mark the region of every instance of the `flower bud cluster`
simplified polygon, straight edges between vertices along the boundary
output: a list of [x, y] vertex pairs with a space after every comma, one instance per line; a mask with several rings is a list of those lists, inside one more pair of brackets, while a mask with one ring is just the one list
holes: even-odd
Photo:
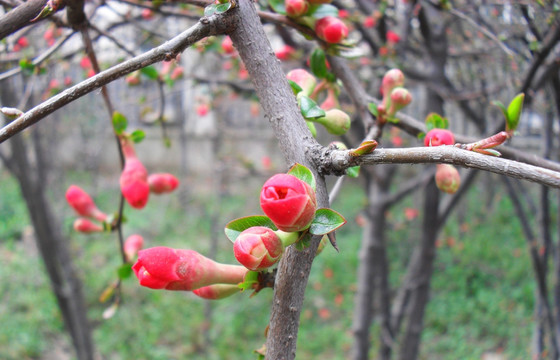
[[397, 69], [391, 69], [383, 77], [380, 89], [383, 97], [382, 103], [377, 108], [377, 115], [379, 123], [385, 123], [389, 119], [395, 116], [397, 112], [412, 102], [412, 97], [409, 91], [404, 87], [405, 77], [401, 70]]
[[[442, 191], [451, 194], [455, 193], [460, 188], [460, 175], [457, 169], [453, 165], [447, 164], [437, 164], [435, 179], [437, 187]], [[455, 142], [453, 133], [446, 129], [435, 128], [429, 131], [424, 138], [424, 142], [425, 146], [431, 146], [453, 145]]]
[[301, 107], [301, 96], [305, 96], [315, 101], [321, 99], [319, 107], [325, 111], [325, 115], [321, 117], [309, 118], [305, 119], [313, 135], [316, 136], [316, 131], [314, 123], [318, 123], [324, 126], [327, 131], [334, 135], [343, 135], [348, 131], [351, 125], [351, 120], [350, 116], [339, 108], [340, 106], [338, 99], [339, 90], [337, 84], [323, 80], [318, 83], [316, 78], [310, 73], [303, 69], [299, 68], [290, 71], [287, 75], [287, 78], [297, 84], [302, 90], [298, 95], [298, 99]]

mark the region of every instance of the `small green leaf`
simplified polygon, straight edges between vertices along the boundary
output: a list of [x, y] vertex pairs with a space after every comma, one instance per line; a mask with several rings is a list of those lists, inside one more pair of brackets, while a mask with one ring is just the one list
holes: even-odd
[[316, 19], [318, 19], [329, 16], [338, 17], [339, 12], [338, 8], [332, 5], [328, 4], [320, 4], [316, 5], [310, 5], [306, 16], [310, 16]]
[[325, 111], [318, 106], [316, 102], [307, 96], [301, 95], [299, 98], [300, 109], [302, 114], [305, 119], [312, 119], [319, 118], [325, 116]]
[[323, 50], [318, 48], [313, 51], [310, 61], [310, 66], [313, 73], [316, 77], [321, 78], [325, 78], [328, 72], [328, 69], [326, 63], [326, 58], [325, 54]]
[[377, 104], [376, 104], [372, 102], [368, 104], [368, 108], [371, 114], [372, 114], [376, 117], [378, 117], [378, 115]]
[[443, 117], [440, 115], [436, 113], [431, 113], [426, 116], [425, 122], [427, 130], [428, 131], [429, 131], [435, 128], [446, 129], [448, 128], [448, 122], [447, 118]]
[[249, 216], [240, 218], [233, 220], [226, 225], [225, 230], [225, 234], [232, 243], [236, 240], [240, 233], [247, 229], [251, 227], [258, 226], [262, 226], [267, 227], [275, 231], [278, 230], [277, 228], [269, 218], [263, 215], [257, 215], [253, 216]]
[[388, 122], [396, 124], [399, 123], [399, 119], [395, 117], [391, 116], [389, 116], [385, 118]]
[[352, 178], [357, 178], [359, 175], [360, 170], [360, 166], [354, 166], [346, 169], [346, 175]]
[[326, 208], [322, 208], [317, 210], [314, 218], [309, 229], [309, 232], [314, 235], [324, 235], [333, 231], [334, 231], [344, 225], [346, 222], [345, 218], [337, 212], [331, 209]]
[[123, 280], [129, 278], [132, 274], [132, 265], [128, 263], [121, 265], [117, 270], [117, 272], [119, 279]]
[[274, 11], [275, 12], [279, 14], [286, 15], [285, 2], [284, 0], [269, 0], [268, 2]]
[[503, 114], [507, 124], [508, 115], [508, 111], [504, 104], [500, 101], [498, 100], [494, 100], [496, 101], [492, 101], [492, 104], [498, 107], [502, 112], [502, 114]]
[[360, 156], [368, 154], [374, 151], [378, 144], [377, 141], [373, 140], [369, 140], [361, 143], [359, 147], [355, 149], [350, 150], [349, 154], [352, 156]]
[[126, 117], [122, 114], [116, 111], [113, 114], [112, 121], [114, 130], [117, 135], [121, 134], [126, 130], [127, 126], [127, 121]]
[[232, 3], [230, 2], [225, 2], [227, 3], [220, 4], [216, 6], [216, 14], [220, 14], [225, 12], [229, 10], [232, 7]]
[[507, 110], [506, 125], [506, 131], [513, 131], [517, 128], [523, 107], [523, 103], [525, 95], [524, 93], [520, 93], [512, 100], [508, 106]]
[[425, 132], [422, 132], [418, 133], [417, 137], [419, 140], [423, 140], [425, 138], [426, 134]]
[[142, 74], [151, 79], [154, 80], [158, 79], [159, 75], [159, 74], [157, 70], [154, 66], [150, 65], [145, 67], [140, 70], [141, 74]]
[[242, 291], [250, 290], [252, 289], [254, 284], [258, 284], [258, 280], [259, 272], [255, 271], [248, 271], [246, 274], [242, 283], [238, 284], [238, 286], [241, 290]]
[[310, 185], [313, 190], [317, 189], [316, 188], [316, 182], [313, 173], [305, 166], [298, 163], [295, 163], [290, 169], [287, 173], [294, 176]]
[[297, 84], [297, 83], [291, 80], [288, 80], [289, 83], [291, 87], [294, 94], [295, 95], [304, 90]]
[[218, 4], [211, 4], [207, 6], [206, 6], [204, 10], [204, 16], [206, 16], [208, 17], [212, 15], [216, 12], [216, 7], [217, 9]]
[[301, 239], [296, 242], [295, 245], [296, 250], [301, 251], [305, 249], [310, 246], [311, 240], [311, 235], [309, 232], [305, 232], [302, 236]]
[[131, 140], [135, 143], [140, 143], [145, 137], [146, 136], [144, 131], [142, 130], [134, 130], [130, 135]]
[[33, 71], [35, 67], [35, 65], [33, 65], [32, 61], [26, 58], [22, 58], [19, 62], [19, 65], [22, 70], [25, 71], [29, 72], [29, 73]]

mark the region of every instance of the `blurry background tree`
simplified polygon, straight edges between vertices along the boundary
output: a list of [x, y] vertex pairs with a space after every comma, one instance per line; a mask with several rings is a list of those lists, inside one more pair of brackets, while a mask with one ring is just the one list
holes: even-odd
[[[269, 359], [294, 358], [298, 344], [298, 358], [355, 359], [477, 358], [491, 356], [514, 359], [559, 358], [560, 308], [559, 192], [559, 175], [560, 81], [559, 75], [560, 5], [557, 1], [334, 1], [331, 5], [311, 6], [310, 17], [288, 17], [282, 0], [252, 2], [240, 0], [229, 10], [205, 16], [204, 9], [219, 9], [209, 1], [109, 1], [1, 0], [0, 106], [20, 109], [24, 114], [7, 120], [0, 132], [2, 164], [0, 195], [1, 314], [6, 324], [0, 328], [0, 357], [10, 359], [51, 357], [106, 358], [245, 358], [265, 342]], [[221, 233], [225, 224], [234, 217], [260, 212], [256, 196], [265, 178], [276, 172], [285, 172], [295, 161], [309, 166], [317, 177], [319, 206], [331, 204], [351, 221], [337, 233], [339, 253], [328, 249], [313, 262], [318, 238], [304, 252], [290, 248], [279, 265], [274, 294], [265, 290], [254, 297], [210, 303], [183, 293], [161, 293], [139, 288], [134, 281], [121, 281], [114, 272], [122, 265], [122, 238], [129, 233], [142, 233], [148, 245], [193, 248], [218, 261], [233, 263], [230, 244]], [[353, 116], [350, 131], [339, 138], [317, 125], [317, 140], [325, 146], [335, 139], [354, 149], [368, 139], [381, 144], [372, 154], [350, 160], [347, 152], [319, 146], [310, 136], [284, 75], [294, 68], [307, 68], [320, 78], [338, 79], [328, 83], [341, 108]], [[111, 123], [115, 110], [127, 116], [129, 128], [141, 129], [146, 138], [135, 148], [149, 170], [174, 172], [181, 180], [179, 196], [154, 199], [141, 213], [125, 207], [117, 195], [122, 156]], [[421, 148], [427, 114], [436, 113], [446, 117], [458, 143], [470, 143], [504, 130], [505, 120], [494, 101], [508, 103], [517, 93], [525, 93], [525, 108], [515, 136], [498, 149], [503, 159], [452, 148]], [[63, 199], [65, 189], [76, 182], [94, 194], [101, 208], [124, 212], [127, 222], [114, 226], [118, 235], [106, 233], [86, 237], [70, 232], [73, 217]], [[381, 79], [390, 68], [401, 68], [414, 101], [392, 121], [384, 122], [370, 111], [372, 103], [379, 104]], [[315, 35], [312, 23], [319, 17], [333, 15], [343, 20], [350, 30], [346, 47], [330, 45]], [[460, 190], [452, 195], [440, 193], [434, 182], [435, 165], [409, 167], [400, 164], [447, 162], [462, 166]], [[318, 47], [327, 51], [328, 68], [317, 67], [320, 61], [310, 59]], [[362, 165], [359, 178], [338, 177], [351, 165]], [[74, 353], [60, 333], [63, 327], [69, 332]], [[37, 265], [32, 238], [45, 265]], [[43, 267], [50, 281], [53, 296], [48, 293]]]

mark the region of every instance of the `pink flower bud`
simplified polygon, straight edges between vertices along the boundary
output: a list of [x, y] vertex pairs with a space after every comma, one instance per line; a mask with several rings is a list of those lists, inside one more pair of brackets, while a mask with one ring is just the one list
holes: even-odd
[[373, 16], [369, 16], [364, 19], [363, 24], [365, 28], [372, 28], [376, 25], [377, 21]]
[[233, 246], [234, 254], [237, 260], [244, 266], [250, 270], [257, 271], [263, 270], [272, 266], [279, 260], [284, 251], [284, 247], [281, 240], [270, 228], [264, 227], [252, 227], [243, 231], [237, 238]]
[[351, 121], [350, 116], [343, 111], [335, 108], [326, 111], [326, 116], [313, 120], [323, 125], [328, 132], [334, 135], [342, 135], [347, 132], [351, 125]]
[[184, 70], [182, 66], [177, 66], [179, 67], [174, 68], [170, 76], [171, 81], [172, 80], [176, 80], [182, 78], [184, 74]]
[[217, 300], [225, 298], [240, 292], [241, 290], [237, 285], [227, 284], [214, 284], [210, 285], [197, 289], [193, 290], [194, 294], [202, 298], [210, 300]]
[[390, 96], [392, 90], [397, 87], [401, 87], [404, 85], [405, 79], [404, 75], [401, 70], [397, 69], [392, 69], [386, 72], [382, 80], [381, 91], [383, 96]]
[[285, 46], [275, 52], [276, 57], [281, 60], [286, 61], [290, 59], [294, 56], [295, 52], [294, 48], [288, 45], [285, 45]]
[[226, 54], [234, 54], [235, 50], [233, 46], [233, 43], [230, 37], [228, 36], [226, 36], [223, 40], [221, 44], [221, 46], [223, 50]]
[[343, 21], [338, 18], [332, 16], [328, 16], [320, 19], [316, 22], [315, 27], [315, 31], [318, 37], [323, 40], [329, 43], [334, 44], [340, 43], [342, 41], [347, 37], [349, 32], [348, 28]]
[[90, 220], [86, 218], [79, 218], [74, 221], [73, 227], [76, 231], [84, 233], [102, 232], [103, 231], [103, 227], [99, 224], [95, 223]]
[[128, 237], [125, 241], [123, 247], [127, 262], [131, 262], [135, 259], [137, 255], [139, 250], [143, 249], [143, 237], [139, 235], [135, 234]]
[[29, 46], [29, 42], [27, 38], [24, 36], [22, 37], [21, 37], [17, 40], [17, 44], [22, 48]]
[[401, 40], [400, 36], [396, 33], [390, 30], [386, 33], [387, 42], [395, 44], [397, 43]]
[[130, 74], [125, 77], [125, 82], [130, 86], [134, 86], [139, 85], [141, 81], [140, 74], [139, 72], [135, 72], [135, 73]]
[[141, 13], [142, 18], [145, 20], [149, 20], [153, 19], [154, 15], [154, 13], [151, 9], [147, 8], [144, 8]]
[[71, 185], [68, 189], [66, 193], [66, 199], [68, 203], [79, 215], [96, 219], [100, 221], [106, 221], [107, 215], [99, 210], [93, 200], [89, 195], [89, 194], [79, 187], [75, 185]]
[[130, 157], [125, 160], [125, 165], [120, 177], [120, 185], [122, 193], [125, 198], [132, 207], [138, 209], [142, 209], [146, 204], [149, 198], [150, 188], [147, 181], [148, 173], [143, 164], [135, 157]]
[[223, 283], [224, 284], [236, 284], [242, 282], [248, 270], [242, 266], [221, 264], [214, 261], [192, 250], [182, 249], [174, 249], [166, 247], [155, 247], [139, 251], [138, 255], [138, 259], [132, 268], [139, 280], [140, 285], [154, 289], [181, 290], [185, 290], [189, 291], [213, 284]]
[[293, 81], [302, 88], [304, 95], [308, 96], [312, 93], [316, 86], [317, 82], [314, 76], [305, 70], [303, 69], [295, 69], [287, 73], [287, 79]]
[[388, 116], [393, 116], [398, 111], [408, 105], [412, 101], [412, 97], [408, 90], [402, 87], [397, 87], [392, 90], [390, 96], [391, 104], [387, 112]]
[[147, 180], [150, 188], [150, 191], [156, 194], [169, 193], [176, 189], [179, 184], [179, 180], [173, 175], [168, 173], [155, 173], [149, 175]]
[[285, 0], [285, 7], [287, 16], [292, 17], [299, 17], [303, 15], [308, 11], [309, 5], [307, 1], [308, 0]]
[[80, 67], [85, 70], [89, 69], [93, 66], [92, 65], [91, 61], [88, 56], [83, 56], [81, 60], [80, 61]]
[[452, 145], [455, 143], [454, 137], [452, 132], [448, 130], [436, 128], [429, 131], [426, 135], [424, 139], [425, 146], [431, 146]]
[[450, 194], [454, 194], [458, 190], [460, 186], [460, 176], [458, 170], [454, 166], [447, 164], [437, 164], [435, 179], [438, 189], [445, 192]]
[[327, 91], [327, 96], [323, 102], [321, 103], [320, 108], [324, 110], [329, 110], [335, 108], [339, 108], [340, 106], [337, 95], [335, 90], [331, 88], [330, 87]]
[[295, 232], [304, 230], [308, 228], [314, 218], [317, 204], [314, 190], [306, 183], [292, 175], [284, 174], [277, 174], [267, 180], [263, 186], [260, 197], [261, 208], [264, 212], [279, 229], [286, 232]]

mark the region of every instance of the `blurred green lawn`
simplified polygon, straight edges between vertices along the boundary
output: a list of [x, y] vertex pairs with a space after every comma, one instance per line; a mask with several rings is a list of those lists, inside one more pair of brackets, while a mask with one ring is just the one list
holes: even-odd
[[[478, 204], [486, 203], [486, 192], [475, 186], [468, 195], [465, 219], [460, 223], [454, 214], [441, 233], [430, 302], [428, 306], [421, 355], [421, 359], [479, 359], [484, 351], [501, 348], [508, 359], [528, 359], [533, 326], [534, 282], [525, 241], [508, 199], [498, 190], [495, 197], [495, 211], [488, 213]], [[247, 292], [225, 300], [211, 302], [212, 314], [211, 319], [205, 319], [206, 303], [190, 293], [156, 291], [139, 287], [134, 277], [123, 282], [123, 303], [114, 317], [108, 320], [101, 319], [107, 304], [99, 304], [98, 298], [104, 288], [115, 280], [120, 258], [115, 234], [83, 235], [69, 231], [74, 217], [69, 210], [64, 215], [64, 225], [84, 287], [90, 318], [95, 325], [94, 335], [96, 348], [105, 359], [254, 359], [252, 352], [264, 343], [272, 291], [267, 288], [252, 299]], [[28, 241], [20, 241], [29, 231], [27, 216], [15, 181], [5, 174], [0, 174], [0, 319], [0, 359], [39, 359], [56, 343], [69, 344], [40, 259]], [[361, 231], [355, 220], [364, 202], [363, 193], [358, 183], [348, 182], [333, 207], [347, 217], [349, 223], [337, 233], [340, 254], [328, 247], [315, 261], [305, 299], [298, 345], [298, 359], [348, 359], [352, 342], [351, 324], [357, 260]], [[127, 211], [126, 235], [136, 231], [144, 236], [148, 246], [161, 245], [194, 249], [202, 253], [209, 253], [211, 224], [208, 215], [217, 209], [201, 199], [193, 199], [183, 209], [177, 197], [154, 197], [142, 212]], [[421, 216], [409, 221], [405, 218], [404, 207], [420, 208], [410, 198], [390, 211], [388, 235], [392, 287], [396, 287], [404, 274], [407, 258], [418, 237]], [[257, 212], [258, 189], [249, 195], [256, 200], [251, 202], [242, 196], [228, 196], [221, 200], [217, 222], [220, 227], [236, 217]], [[217, 261], [235, 263], [228, 240], [220, 236]], [[96, 199], [101, 207], [114, 200], [112, 192], [100, 192]], [[376, 352], [378, 327], [374, 324], [372, 354]]]

